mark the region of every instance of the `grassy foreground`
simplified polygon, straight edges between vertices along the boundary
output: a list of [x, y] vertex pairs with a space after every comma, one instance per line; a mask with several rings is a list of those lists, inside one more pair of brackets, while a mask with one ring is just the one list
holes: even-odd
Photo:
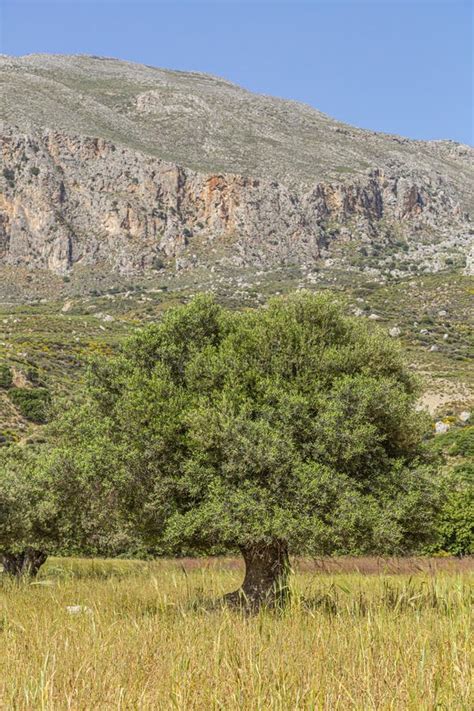
[[[31, 584], [12, 584], [0, 578], [0, 709], [85, 710], [124, 709], [235, 710], [308, 710], [467, 709], [472, 708], [470, 665], [472, 582], [471, 566], [411, 574], [327, 572], [306, 564], [294, 578], [295, 593], [292, 605], [284, 614], [265, 613], [247, 618], [228, 610], [212, 609], [208, 600], [238, 586], [242, 572], [233, 561], [165, 561], [151, 562], [50, 559], [38, 580]], [[81, 605], [86, 609], [70, 613], [66, 607]]]

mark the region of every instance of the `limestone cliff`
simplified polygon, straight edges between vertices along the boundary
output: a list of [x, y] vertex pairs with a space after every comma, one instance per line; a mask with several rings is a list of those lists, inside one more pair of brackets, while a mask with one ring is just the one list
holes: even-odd
[[425, 143], [353, 129], [297, 103], [259, 97], [224, 81], [199, 75], [171, 72], [95, 58], [34, 56], [19, 59], [1, 58], [0, 73], [4, 94], [1, 128], [0, 217], [0, 264], [45, 268], [64, 275], [76, 265], [105, 265], [123, 274], [163, 268], [185, 268], [197, 263], [228, 263], [238, 266], [253, 265], [334, 263], [362, 269], [369, 263], [378, 271], [395, 270], [386, 253], [399, 249], [397, 268], [439, 270], [449, 260], [468, 264], [473, 232], [470, 221], [474, 158], [472, 149], [447, 142]]

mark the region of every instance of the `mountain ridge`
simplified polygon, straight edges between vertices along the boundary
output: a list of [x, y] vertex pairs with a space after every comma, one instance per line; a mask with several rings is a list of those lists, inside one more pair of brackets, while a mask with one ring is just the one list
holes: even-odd
[[85, 53], [68, 54], [58, 53], [30, 53], [22, 55], [10, 55], [0, 53], [0, 60], [15, 61], [44, 59], [71, 60], [93, 60], [140, 68], [142, 67], [153, 71], [186, 77], [206, 78], [250, 94], [307, 108], [325, 118], [353, 129], [370, 134], [377, 134], [388, 138], [401, 139], [414, 143], [427, 144], [445, 144], [463, 147], [470, 149], [474, 148], [471, 144], [448, 138], [419, 139], [394, 132], [380, 130], [358, 126], [337, 118], [328, 112], [324, 112], [307, 102], [300, 100], [271, 94], [264, 92], [256, 92], [234, 81], [216, 74], [194, 70], [185, 70], [168, 67], [159, 67], [130, 60], [109, 56], [102, 56]]
[[0, 175], [0, 265], [46, 269], [65, 275], [76, 266], [105, 264], [121, 274], [165, 268], [174, 270], [215, 263], [268, 268], [278, 263], [365, 270], [374, 277], [401, 277], [406, 272], [440, 271], [448, 264], [471, 270], [474, 152], [469, 146], [444, 140], [427, 142], [351, 127], [299, 102], [255, 94], [228, 81], [198, 72], [165, 70], [120, 60], [79, 55], [29, 55], [0, 59], [0, 80], [4, 98], [0, 110], [3, 168]]

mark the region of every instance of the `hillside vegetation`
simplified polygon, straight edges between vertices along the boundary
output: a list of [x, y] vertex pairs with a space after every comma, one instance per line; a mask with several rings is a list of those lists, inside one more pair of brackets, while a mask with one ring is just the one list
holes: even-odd
[[[219, 273], [128, 280], [90, 281], [90, 287], [95, 295], [83, 296], [80, 278], [69, 282], [49, 280], [29, 304], [0, 303], [0, 365], [20, 387], [44, 386], [50, 390], [54, 403], [63, 396], [70, 398], [80, 393], [81, 381], [86, 365], [94, 356], [112, 354], [129, 335], [146, 324], [156, 322], [166, 310], [203, 291], [213, 291], [221, 303], [237, 308], [253, 307], [263, 303], [271, 296], [303, 287], [312, 290], [331, 289], [346, 299], [346, 311], [363, 319], [371, 317], [383, 329], [400, 329], [396, 337], [406, 348], [411, 368], [420, 375], [425, 390], [420, 402], [434, 418], [457, 417], [462, 411], [470, 411], [474, 404], [474, 381], [470, 358], [473, 349], [471, 304], [473, 293], [472, 279], [454, 272], [380, 284], [350, 278], [344, 274], [303, 273], [299, 270], [279, 269], [265, 272], [239, 271], [225, 276]], [[24, 439], [37, 434], [37, 426], [22, 415], [9, 396], [9, 386], [1, 377], [0, 373], [0, 435]]]

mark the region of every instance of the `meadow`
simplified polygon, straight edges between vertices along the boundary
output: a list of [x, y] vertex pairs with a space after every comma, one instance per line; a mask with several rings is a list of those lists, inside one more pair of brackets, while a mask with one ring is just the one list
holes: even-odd
[[237, 587], [243, 574], [240, 562], [230, 559], [137, 561], [61, 559], [50, 558], [34, 582], [13, 583], [0, 578], [0, 709], [41, 709], [45, 711], [127, 709], [232, 710], [386, 710], [471, 709], [473, 700], [470, 674], [472, 649], [472, 559], [383, 561], [376, 559], [329, 561], [298, 561], [292, 582], [294, 589], [291, 605], [282, 613], [263, 611], [252, 617], [211, 603], [224, 593]]

